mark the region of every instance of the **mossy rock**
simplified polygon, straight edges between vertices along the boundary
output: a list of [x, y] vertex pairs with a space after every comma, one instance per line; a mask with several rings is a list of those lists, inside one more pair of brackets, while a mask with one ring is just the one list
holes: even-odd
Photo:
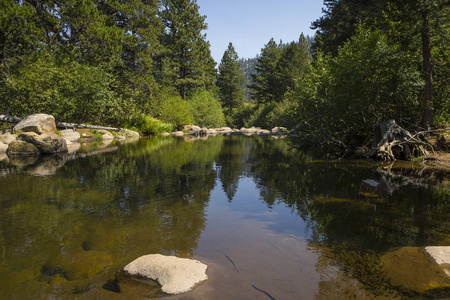
[[68, 280], [78, 280], [80, 279], [91, 278], [103, 271], [103, 269], [112, 264], [113, 261], [111, 257], [105, 253], [98, 251], [82, 251], [77, 253], [58, 256], [47, 262], [41, 269], [41, 273], [48, 276], [62, 275]]
[[39, 149], [34, 145], [20, 140], [16, 140], [12, 142], [11, 142], [6, 152], [8, 155], [27, 156], [38, 156], [40, 153]]
[[402, 247], [389, 252], [382, 256], [381, 261], [389, 275], [392, 285], [397, 286], [409, 293], [423, 295], [432, 294], [440, 290], [446, 290], [450, 288], [450, 279], [439, 265], [425, 252], [424, 248], [418, 247]]

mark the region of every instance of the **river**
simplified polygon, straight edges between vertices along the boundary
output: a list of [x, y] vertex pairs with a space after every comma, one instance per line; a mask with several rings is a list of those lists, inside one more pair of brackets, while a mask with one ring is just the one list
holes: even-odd
[[[45, 157], [30, 163], [4, 159], [0, 161], [0, 299], [136, 299], [165, 297], [155, 285], [129, 280], [116, 281], [116, 274], [128, 263], [142, 255], [157, 253], [197, 259], [208, 265], [208, 280], [186, 294], [167, 297], [173, 299], [385, 299], [407, 295], [408, 291], [393, 286], [385, 280], [385, 272], [378, 269], [383, 256], [394, 249], [450, 244], [450, 173], [441, 170], [423, 169], [420, 164], [405, 161], [392, 164], [375, 163], [363, 160], [325, 160], [292, 147], [293, 140], [255, 137], [216, 137], [193, 139], [153, 137], [122, 145], [117, 144], [103, 150], [94, 144], [69, 157]], [[366, 269], [371, 269], [371, 277], [367, 277]], [[411, 265], [411, 272], [419, 272]]]

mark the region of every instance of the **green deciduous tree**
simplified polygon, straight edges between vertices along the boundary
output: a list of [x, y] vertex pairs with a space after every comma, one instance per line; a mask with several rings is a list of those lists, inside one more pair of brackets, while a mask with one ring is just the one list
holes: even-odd
[[204, 91], [199, 91], [193, 94], [188, 101], [192, 112], [194, 125], [195, 124], [202, 127], [213, 128], [221, 127], [226, 125], [225, 120], [225, 116], [223, 112], [218, 98], [210, 91], [202, 90]]
[[317, 62], [317, 68], [315, 72], [319, 73], [317, 85], [316, 101], [317, 109], [316, 113], [317, 119], [323, 122], [316, 127], [326, 128], [330, 132], [337, 135], [350, 137], [353, 141], [362, 141], [372, 129], [374, 123], [388, 119], [395, 119], [400, 122], [417, 120], [417, 116], [420, 112], [419, 94], [422, 86], [422, 81], [413, 59], [405, 52], [401, 51], [399, 45], [390, 41], [382, 31], [360, 27], [355, 35], [339, 49], [338, 55], [334, 58], [319, 58], [325, 62]]

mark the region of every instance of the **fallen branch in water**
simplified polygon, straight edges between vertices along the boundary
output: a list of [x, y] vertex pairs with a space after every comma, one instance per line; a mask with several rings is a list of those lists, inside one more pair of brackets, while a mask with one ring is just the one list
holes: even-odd
[[223, 251], [219, 251], [232, 263], [234, 269], [239, 273], [240, 273], [240, 272], [233, 260], [225, 253]]
[[279, 300], [279, 299], [271, 295], [266, 291], [257, 287], [254, 285], [252, 285], [253, 288], [258, 291], [266, 295], [267, 296], [272, 300]]

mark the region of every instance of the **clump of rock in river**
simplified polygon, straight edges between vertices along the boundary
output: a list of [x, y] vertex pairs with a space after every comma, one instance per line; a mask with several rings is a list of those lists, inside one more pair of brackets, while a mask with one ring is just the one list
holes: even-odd
[[202, 128], [198, 126], [194, 125], [185, 125], [178, 128], [180, 129], [171, 133], [165, 132], [160, 135], [167, 136], [171, 136], [169, 135], [178, 136], [190, 135], [197, 136], [219, 135], [230, 136], [240, 136], [244, 135], [246, 136], [257, 135], [261, 137], [267, 137], [271, 136], [276, 137], [284, 137], [292, 134], [292, 132], [283, 127], [276, 127], [271, 130], [263, 129], [259, 127], [255, 127], [247, 128], [243, 127], [240, 129], [233, 129], [229, 127], [223, 127], [219, 128], [209, 129], [205, 127]]
[[146, 278], [158, 281], [161, 285], [162, 291], [168, 294], [179, 294], [189, 291], [197, 284], [208, 279], [206, 272], [207, 266], [204, 264], [196, 260], [180, 258], [173, 256], [165, 256], [158, 254], [153, 254], [140, 257], [127, 265], [124, 269], [125, 274], [132, 276], [136, 276], [140, 278]]
[[97, 129], [90, 130], [89, 128], [93, 126], [80, 125], [88, 128], [79, 130], [67, 129], [57, 131], [57, 124], [53, 116], [45, 114], [34, 114], [26, 117], [19, 122], [13, 129], [14, 134], [9, 132], [0, 135], [0, 153], [6, 152], [10, 156], [37, 156], [41, 154], [50, 154], [65, 153], [69, 151], [72, 144], [82, 142], [98, 140], [131, 140], [139, 138], [139, 133], [126, 129], [121, 129], [113, 133], [103, 129]]
[[14, 127], [14, 132], [21, 132], [16, 139], [10, 142], [6, 151], [8, 155], [17, 156], [15, 155], [26, 156], [36, 156], [40, 154], [54, 154], [68, 151], [66, 139], [56, 134], [57, 131], [54, 117], [46, 114], [37, 114], [35, 115], [31, 115], [25, 118]]

